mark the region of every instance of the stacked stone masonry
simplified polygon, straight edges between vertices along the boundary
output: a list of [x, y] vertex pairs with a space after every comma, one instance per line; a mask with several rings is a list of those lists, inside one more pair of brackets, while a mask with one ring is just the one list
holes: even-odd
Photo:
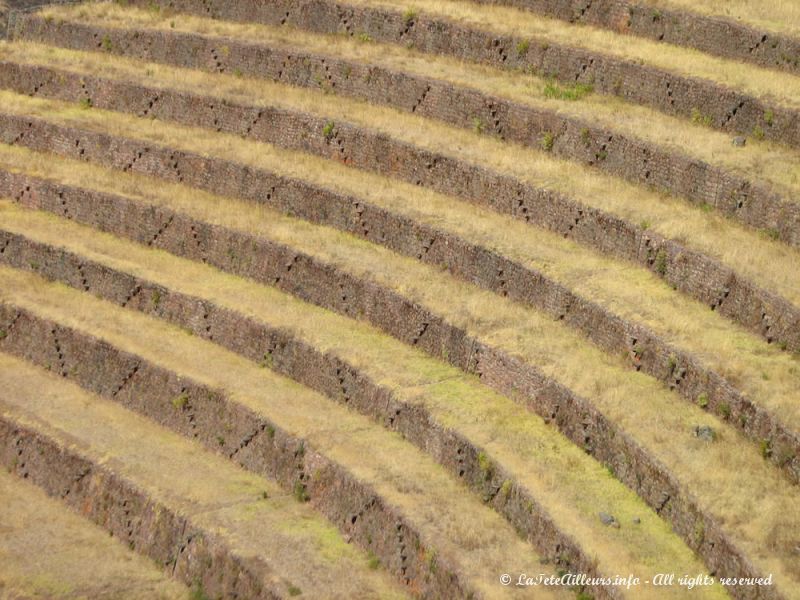
[[79, 50], [97, 50], [103, 39], [109, 39], [110, 52], [148, 61], [165, 63], [181, 67], [230, 72], [318, 90], [322, 85], [338, 94], [387, 105], [472, 130], [476, 121], [499, 124], [481, 131], [484, 135], [496, 135], [504, 140], [540, 148], [544, 137], [552, 136], [550, 151], [555, 155], [580, 162], [634, 182], [654, 187], [714, 208], [734, 219], [756, 228], [775, 231], [780, 239], [800, 248], [800, 207], [785, 191], [670, 149], [549, 110], [531, 107], [472, 89], [377, 66], [309, 53], [300, 48], [274, 46], [224, 39], [227, 50], [222, 66], [211, 60], [218, 38], [178, 32], [167, 34], [154, 30], [115, 30], [89, 24], [48, 22], [32, 15], [21, 26], [17, 36]]
[[[39, 95], [67, 100], [83, 99], [88, 94], [95, 106], [140, 115], [144, 109], [153, 117], [210, 128], [335, 158], [349, 164], [460, 195], [531, 223], [545, 227], [607, 253], [642, 264], [677, 288], [772, 342], [782, 344], [791, 350], [800, 349], [800, 308], [769, 291], [764, 290], [715, 259], [607, 213], [581, 205], [552, 191], [538, 188], [463, 161], [436, 155], [363, 128], [339, 124], [333, 134], [339, 143], [334, 150], [323, 132], [326, 120], [305, 114], [250, 106], [105, 79], [98, 79], [38, 68], [32, 69]], [[199, 186], [215, 193], [271, 203], [310, 219], [361, 233], [350, 218], [354, 201], [369, 209], [368, 203], [353, 199], [339, 199], [330, 205], [341, 206], [339, 215], [302, 207], [303, 198], [312, 203], [319, 195], [332, 196], [326, 190], [310, 190], [303, 182], [287, 182], [272, 174], [246, 184], [238, 183], [253, 170], [247, 166], [190, 155], [175, 149], [146, 146], [130, 150], [137, 156], [145, 151], [152, 160], [132, 160], [100, 151], [88, 153], [87, 144], [97, 144], [89, 140], [80, 143], [80, 158], [114, 166], [123, 165], [134, 170]], [[74, 157], [77, 146], [53, 143], [49, 133], [40, 133], [33, 123], [52, 131], [54, 126], [40, 121], [0, 114], [6, 130], [6, 141], [44, 150], [63, 148], [66, 156]], [[207, 178], [203, 181], [192, 169], [148, 169], [157, 153], [204, 166], [202, 170], [222, 169], [243, 177]], [[21, 92], [29, 89], [30, 71], [8, 62], [0, 75], [0, 85]], [[378, 232], [387, 230], [372, 228], [371, 242], [385, 243], [397, 251], [399, 245]], [[306, 196], [294, 194], [283, 200], [289, 188], [301, 186]], [[437, 254], [425, 252], [422, 257], [430, 263]], [[77, 139], [94, 134], [76, 131]], [[475, 275], [464, 271], [464, 275], [474, 281]], [[466, 261], [448, 261], [456, 267]], [[416, 246], [405, 253], [418, 254]], [[127, 145], [136, 145], [133, 141], [119, 140]], [[438, 235], [423, 231], [425, 238]]]

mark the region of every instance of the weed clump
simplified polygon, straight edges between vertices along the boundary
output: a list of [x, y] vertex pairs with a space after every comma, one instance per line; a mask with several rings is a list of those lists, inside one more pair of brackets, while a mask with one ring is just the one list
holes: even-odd
[[555, 138], [553, 134], [549, 131], [544, 133], [540, 143], [541, 147], [544, 151], [551, 151], [553, 147]]
[[699, 124], [707, 127], [712, 124], [712, 118], [708, 115], [704, 115], [698, 108], [693, 108], [691, 112], [691, 119], [692, 123]]
[[655, 260], [654, 267], [656, 272], [661, 276], [665, 276], [667, 272], [667, 253], [662, 249], [658, 251]]
[[173, 407], [179, 410], [183, 410], [187, 406], [189, 401], [189, 396], [187, 392], [183, 392], [172, 400]]
[[589, 94], [593, 92], [593, 86], [589, 84], [577, 83], [570, 85], [561, 85], [555, 81], [550, 81], [545, 86], [543, 92], [545, 97], [551, 99], [574, 101], [580, 100]]

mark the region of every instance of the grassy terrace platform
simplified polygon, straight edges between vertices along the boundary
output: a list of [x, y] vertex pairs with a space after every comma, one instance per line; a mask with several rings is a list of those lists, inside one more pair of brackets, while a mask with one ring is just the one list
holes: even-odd
[[[692, 598], [800, 599], [800, 69], [800, 26], [792, 4], [776, 3], [769, 15], [751, 3], [660, 1], [438, 0], [418, 7], [394, 0], [142, 1], [31, 8], [13, 1], [9, 41], [0, 42], [0, 464], [0, 596], [160, 598], [685, 598], [685, 587], [613, 586], [608, 577], [666, 573], [771, 579], [771, 586], [722, 583], [694, 588]], [[582, 573], [597, 579], [583, 585], [527, 588], [503, 585], [502, 575]]]

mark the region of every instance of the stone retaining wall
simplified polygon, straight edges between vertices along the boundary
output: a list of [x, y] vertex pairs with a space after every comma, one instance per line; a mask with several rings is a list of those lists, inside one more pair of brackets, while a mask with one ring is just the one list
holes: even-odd
[[[263, 23], [274, 26], [287, 25], [320, 33], [369, 36], [374, 41], [409, 46], [419, 51], [444, 55], [514, 71], [523, 71], [554, 78], [567, 84], [582, 83], [591, 84], [597, 92], [619, 96], [629, 101], [649, 106], [666, 113], [691, 117], [699, 111], [715, 128], [750, 136], [758, 129], [763, 137], [797, 147], [800, 146], [800, 111], [786, 107], [698, 77], [691, 77], [599, 51], [555, 43], [544, 38], [502, 35], [444, 18], [427, 16], [424, 9], [412, 17], [402, 11], [350, 5], [332, 0], [278, 0], [266, 3], [213, 0], [162, 0], [154, 4], [205, 17], [249, 23]], [[134, 4], [145, 7], [153, 4], [150, 0], [135, 0]]]
[[[366, 320], [391, 335], [478, 376], [487, 385], [525, 405], [556, 426], [568, 437], [613, 470], [617, 477], [631, 488], [672, 525], [688, 544], [702, 556], [711, 570], [738, 576], [757, 573], [746, 557], [731, 542], [712, 518], [703, 513], [664, 466], [597, 410], [591, 402], [575, 395], [565, 387], [543, 375], [536, 368], [483, 343], [429, 311], [392, 291], [351, 275], [280, 244], [206, 224], [162, 208], [146, 208], [120, 199], [100, 210], [90, 204], [90, 196], [85, 195], [72, 206], [85, 206], [94, 217], [94, 225], [116, 234], [196, 260], [202, 259], [212, 266], [277, 287], [302, 299], [346, 315]], [[737, 598], [778, 597], [772, 588], [731, 588]], [[701, 526], [705, 532], [703, 539], [697, 539], [695, 533]], [[186, 239], [198, 239], [194, 248], [185, 244]], [[259, 256], [258, 262], [246, 258]]]
[[[264, 417], [227, 398], [225, 394], [117, 349], [107, 343], [41, 318], [11, 305], [0, 303], [0, 319], [5, 335], [0, 342], [0, 349], [51, 369], [93, 392], [113, 400], [231, 459], [254, 473], [273, 479], [295, 495], [309, 498], [313, 506], [360, 546], [374, 553], [389, 572], [421, 597], [467, 597], [470, 592], [451, 563], [451, 558], [437, 551], [437, 568], [433, 572], [425, 559], [427, 546], [407, 520], [372, 490], [342, 467], [314, 449], [307, 441], [284, 430]], [[136, 302], [151, 303], [152, 296], [139, 296]], [[115, 288], [117, 295], [131, 291]], [[181, 406], [175, 407], [175, 398], [181, 398]], [[106, 281], [112, 290], [115, 282]], [[167, 310], [177, 308], [174, 302]]]
[[574, 23], [580, 23], [609, 29], [617, 33], [627, 33], [671, 44], [690, 47], [718, 56], [749, 62], [764, 67], [800, 74], [800, 38], [765, 30], [755, 25], [748, 25], [723, 16], [712, 16], [693, 12], [654, 6], [650, 3], [624, 0], [473, 0], [480, 3], [510, 6]]
[[[106, 38], [111, 52], [143, 60], [172, 64], [180, 67], [229, 72], [327, 91], [394, 107], [540, 149], [545, 139], [552, 154], [588, 165], [637, 183], [648, 185], [717, 209], [732, 218], [754, 227], [769, 230], [780, 239], [800, 248], [800, 205], [772, 187], [649, 142], [598, 127], [594, 123], [562, 115], [553, 110], [534, 108], [467, 88], [380, 67], [308, 53], [301, 49], [208, 38], [194, 34], [140, 30], [117, 30], [77, 23], [46, 21], [33, 15], [26, 20], [19, 34], [25, 38], [80, 50], [97, 50]], [[37, 94], [43, 88], [40, 81], [26, 81], [31, 93]], [[216, 110], [215, 117], [221, 121], [229, 117]], [[225, 43], [225, 53], [215, 47]]]

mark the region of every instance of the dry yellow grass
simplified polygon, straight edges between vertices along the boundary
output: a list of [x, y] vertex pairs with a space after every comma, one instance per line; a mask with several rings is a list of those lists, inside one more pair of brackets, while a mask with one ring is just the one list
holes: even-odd
[[[149, 560], [130, 551], [118, 540], [86, 519], [73, 513], [62, 503], [46, 495], [43, 490], [0, 469], [0, 521], [2, 528], [0, 539], [0, 580], [7, 597], [44, 598], [103, 598], [125, 600], [189, 600], [189, 591], [182, 585], [169, 579]], [[14, 369], [18, 363], [9, 364], [0, 354], [0, 367]]]
[[[3, 227], [40, 242], [55, 245], [117, 270], [130, 273], [179, 292], [204, 299], [280, 329], [287, 330], [324, 353], [333, 354], [357, 366], [373, 380], [391, 388], [398, 399], [424, 406], [441, 426], [457, 431], [486, 452], [490, 460], [497, 461], [521, 486], [530, 491], [568, 536], [580, 541], [587, 554], [596, 558], [601, 572], [616, 573], [628, 570], [644, 576], [666, 568], [690, 573], [702, 568], [669, 527], [632, 492], [614, 479], [601, 466], [523, 407], [479, 384], [478, 380], [366, 325], [303, 302], [287, 294], [218, 271], [207, 266], [139, 246], [42, 213], [10, 209], [0, 203]], [[625, 525], [619, 530], [608, 528], [596, 518], [599, 508], [613, 514]], [[635, 527], [628, 526], [637, 516], [642, 522]], [[658, 597], [666, 597], [670, 591], [659, 591]], [[714, 597], [721, 590], [707, 590]], [[639, 591], [642, 598], [650, 592]]]
[[[236, 555], [245, 560], [258, 557], [267, 562], [288, 586], [293, 584], [312, 595], [334, 590], [334, 595], [351, 595], [364, 591], [372, 598], [406, 598], [389, 579], [387, 574], [369, 568], [367, 555], [344, 541], [339, 532], [307, 505], [298, 502], [274, 482], [245, 472], [221, 456], [205, 451], [196, 444], [119, 405], [90, 394], [60, 377], [16, 358], [0, 353], [0, 413], [23, 425], [45, 434], [132, 482], [154, 500], [191, 519], [195, 526], [218, 535], [228, 543]], [[13, 295], [23, 302], [43, 280], [34, 281], [16, 272], [1, 268], [5, 301], [10, 298], [8, 285], [18, 286]], [[342, 568], [352, 579], [341, 578]]]
[[[708, 367], [717, 371], [794, 430], [800, 430], [800, 406], [797, 401], [800, 384], [800, 367], [795, 359], [736, 326], [718, 314], [676, 292], [648, 271], [598, 255], [551, 232], [534, 230], [520, 222], [416, 187], [348, 169], [321, 159], [208, 131], [136, 119], [120, 114], [74, 109], [68, 105], [0, 94], [6, 108], [101, 131], [108, 131], [152, 142], [163, 142], [205, 155], [220, 156], [306, 180], [362, 198], [486, 246], [525, 265], [538, 270], [626, 318], [646, 325], [670, 342], [697, 356]], [[218, 219], [240, 225], [235, 215], [255, 210], [246, 203], [218, 197], [86, 165], [6, 147], [0, 151], [0, 165], [101, 190], [113, 190], [192, 211], [200, 211], [197, 198], [204, 198], [206, 207], [224, 203], [232, 209], [220, 218], [207, 211], [197, 213], [203, 218]], [[711, 245], [730, 248], [738, 242], [744, 245], [724, 258], [746, 275], [761, 270], [755, 280], [800, 305], [797, 253], [775, 242], [764, 241], [726, 222], [722, 217], [697, 212], [698, 224], [689, 229]], [[293, 221], [284, 219], [289, 232]]]
[[655, 7], [675, 8], [715, 16], [723, 16], [731, 18], [742, 23], [764, 28], [776, 32], [800, 37], [800, 4], [794, 0], [644, 0]]
[[[664, 44], [637, 37], [619, 35], [605, 29], [569, 24], [561, 20], [541, 17], [532, 12], [499, 6], [478, 5], [450, 0], [427, 0], [418, 12], [422, 15], [446, 17], [462, 24], [503, 34], [524, 37], [534, 37], [544, 43], [557, 44], [594, 50], [620, 58], [652, 66], [685, 76], [701, 78], [744, 91], [757, 97], [768, 98], [796, 108], [800, 106], [800, 78], [736, 61], [716, 57], [686, 47], [670, 46], [667, 52]], [[353, 4], [365, 6], [381, 6], [401, 12], [407, 10], [407, 0], [349, 0]]]
[[[690, 490], [702, 509], [715, 517], [736, 544], [748, 553], [759, 570], [774, 574], [776, 583], [789, 597], [800, 597], [800, 570], [793, 554], [792, 540], [800, 535], [800, 493], [763, 459], [753, 444], [746, 444], [732, 427], [695, 406], [681, 401], [648, 376], [630, 371], [618, 357], [609, 357], [568, 328], [535, 311], [444, 275], [438, 268], [425, 265], [333, 230], [284, 217], [267, 209], [227, 199], [212, 198], [188, 189], [184, 193], [154, 200], [200, 219], [284, 243], [359, 277], [398, 292], [467, 331], [471, 335], [530, 364], [592, 401], [602, 413], [629, 433], [634, 441], [660, 460], [686, 490]], [[718, 439], [711, 445], [696, 439], [692, 432], [697, 424], [709, 424], [718, 432]], [[774, 398], [769, 408], [782, 407], [796, 419], [799, 406], [795, 398]], [[236, 381], [255, 389], [229, 362], [214, 361], [227, 374], [236, 373]], [[171, 338], [165, 345], [200, 365], [200, 354], [181, 350]], [[216, 135], [217, 148], [228, 153], [232, 148]]]
[[[504, 143], [396, 110], [323, 94], [304, 89], [230, 76], [212, 76], [199, 72], [93, 54], [72, 52], [33, 44], [16, 44], [6, 49], [5, 57], [23, 63], [49, 65], [79, 73], [90, 72], [115, 79], [139, 81], [155, 87], [195, 92], [199, 89], [215, 96], [256, 106], [275, 106], [308, 112], [335, 122], [353, 122], [427, 149], [454, 157], [516, 177], [533, 185], [562, 192], [582, 202], [619, 216], [635, 224], [645, 223], [653, 231], [682, 242], [687, 246], [717, 259], [759, 284], [800, 305], [800, 279], [797, 275], [798, 252], [753, 230], [736, 224], [714, 212], [709, 213], [689, 203], [600, 174], [596, 170], [553, 158], [545, 152]], [[327, 168], [321, 182], [329, 181], [327, 172], [338, 172], [321, 161], [296, 155], [282, 164], [308, 165], [304, 172], [312, 177]], [[18, 98], [6, 94], [5, 106], [12, 110]], [[766, 156], [753, 154], [757, 161], [766, 160]]]
[[766, 180], [797, 192], [800, 188], [800, 152], [764, 141], [750, 140], [745, 148], [733, 147], [730, 135], [640, 106], [631, 104], [614, 97], [591, 95], [578, 102], [547, 98], [544, 91], [548, 81], [530, 75], [503, 72], [479, 65], [469, 65], [453, 59], [417, 53], [397, 46], [357, 42], [343, 36], [320, 36], [283, 28], [278, 29], [255, 25], [240, 25], [181, 15], [179, 19], [160, 18], [153, 13], [126, 11], [107, 4], [99, 4], [89, 13], [85, 6], [72, 13], [58, 9], [59, 18], [91, 19], [105, 25], [119, 27], [134, 26], [151, 27], [164, 31], [193, 32], [253, 41], [283, 44], [310, 52], [333, 54], [349, 59], [384, 66], [473, 88], [492, 95], [497, 95], [537, 108], [548, 109], [661, 145], [669, 150], [690, 155], [701, 160], [731, 169], [749, 178]]
[[[47, 284], [42, 278], [0, 267], [0, 299], [104, 339], [116, 347], [132, 353], [200, 383], [225, 391], [229, 398], [270, 419], [278, 427], [304, 438], [312, 448], [344, 466], [357, 480], [367, 483], [420, 533], [424, 547], [436, 549], [454, 563], [466, 582], [488, 598], [513, 597], [514, 591], [496, 584], [499, 572], [523, 572], [540, 558], [531, 546], [521, 540], [507, 522], [477, 497], [465, 492], [459, 483], [423, 452], [372, 421], [250, 361], [159, 320], [103, 302], [64, 286]], [[206, 479], [202, 471], [186, 468], [187, 480], [202, 479], [211, 494], [213, 479]], [[313, 566], [295, 557], [296, 566], [286, 573], [315, 572]], [[352, 575], [364, 575], [356, 559], [351, 565], [338, 564], [339, 574], [353, 570]], [[139, 453], [156, 470], [164, 460]], [[343, 597], [359, 597], [357, 582], [353, 591], [333, 595]], [[282, 547], [262, 540], [257, 544], [262, 548]], [[129, 447], [120, 447], [119, 452], [137, 453]], [[355, 556], [355, 550], [345, 545], [349, 553], [343, 556]], [[165, 482], [173, 474], [164, 468]], [[90, 423], [104, 423], [105, 419], [93, 419]], [[139, 443], [149, 436], [137, 435]], [[300, 526], [288, 524], [279, 530]]]

